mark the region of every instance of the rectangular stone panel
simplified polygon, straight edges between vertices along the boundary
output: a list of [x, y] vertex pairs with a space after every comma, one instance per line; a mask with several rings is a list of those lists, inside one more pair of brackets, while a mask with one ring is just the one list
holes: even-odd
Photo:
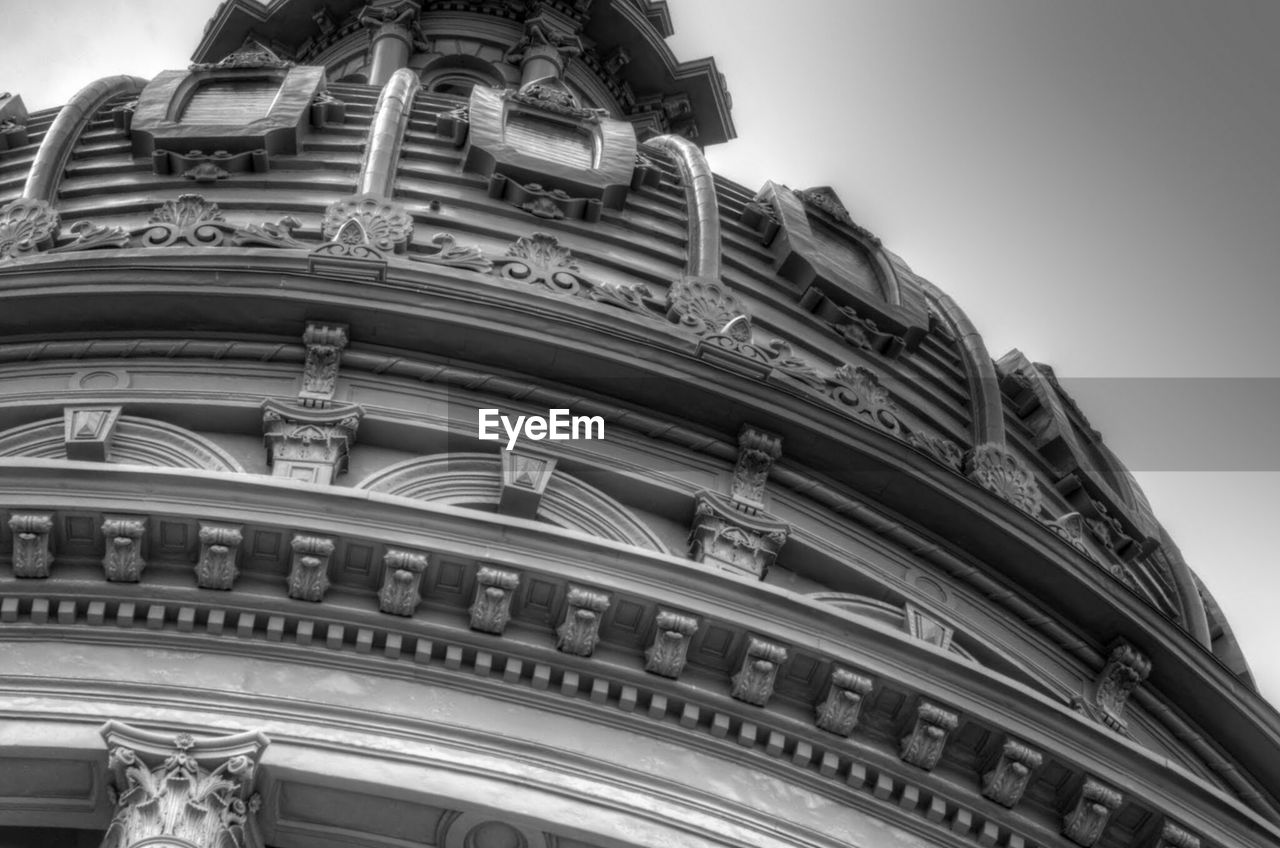
[[279, 829], [299, 829], [314, 833], [318, 836], [355, 836], [402, 840], [410, 844], [433, 844], [438, 823], [446, 811], [406, 801], [288, 781], [281, 786], [278, 802], [278, 825]]

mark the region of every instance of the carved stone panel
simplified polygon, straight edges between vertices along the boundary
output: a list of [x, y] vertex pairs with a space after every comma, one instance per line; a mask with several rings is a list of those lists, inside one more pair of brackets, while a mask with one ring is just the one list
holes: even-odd
[[656, 625], [653, 641], [645, 652], [645, 671], [674, 679], [679, 677], [686, 663], [689, 640], [696, 633], [698, 626], [697, 618], [660, 608], [656, 617]]
[[1092, 778], [1086, 778], [1074, 807], [1065, 815], [1063, 823], [1063, 835], [1084, 848], [1089, 848], [1097, 842], [1111, 817], [1118, 809], [1123, 799], [1118, 791]]
[[113, 582], [138, 582], [146, 565], [142, 556], [141, 547], [147, 524], [146, 519], [107, 518], [100, 529], [105, 539], [105, 552], [103, 560], [103, 566], [106, 579]]
[[64, 407], [64, 441], [67, 459], [103, 462], [110, 460], [110, 448], [122, 410], [121, 406]]
[[199, 532], [201, 547], [199, 560], [195, 568], [197, 583], [201, 588], [231, 590], [239, 573], [237, 562], [243, 537], [242, 526], [201, 522]]
[[610, 606], [609, 594], [571, 585], [568, 589], [564, 621], [557, 629], [557, 648], [563, 652], [580, 656], [591, 656], [599, 640], [599, 629], [603, 613]]
[[847, 737], [852, 733], [857, 724], [865, 698], [872, 691], [874, 683], [872, 679], [837, 666], [833, 668], [826, 697], [816, 708], [816, 724], [819, 728], [838, 735]]
[[107, 746], [107, 771], [114, 811], [102, 844], [103, 848], [131, 848], [144, 845], [162, 848], [258, 848], [264, 844], [255, 819], [261, 803], [255, 790], [258, 762], [269, 741], [262, 734], [253, 732], [198, 740], [186, 732], [173, 736], [149, 732], [117, 722], [110, 722], [100, 730]]
[[693, 560], [731, 571], [749, 574], [763, 580], [790, 532], [790, 525], [771, 518], [761, 511], [722, 495], [708, 491], [701, 491], [695, 497], [695, 514], [689, 537], [690, 555]]
[[348, 342], [346, 326], [309, 322], [303, 335], [303, 341], [306, 347], [306, 358], [299, 397], [305, 406], [324, 407], [334, 397], [342, 352]]
[[383, 559], [383, 580], [379, 595], [379, 604], [381, 612], [403, 616], [411, 616], [421, 600], [420, 591], [422, 578], [429, 560], [425, 554], [392, 548], [387, 551]]
[[53, 557], [50, 538], [53, 525], [53, 515], [40, 513], [21, 513], [10, 516], [9, 525], [13, 535], [13, 546], [12, 557], [14, 576], [22, 578], [47, 578], [50, 574]]
[[517, 573], [490, 567], [480, 567], [477, 572], [475, 597], [469, 611], [471, 629], [498, 635], [503, 633], [511, 617], [511, 604], [514, 591], [519, 586], [519, 577]]
[[911, 732], [901, 740], [900, 756], [904, 761], [926, 770], [932, 770], [939, 761], [950, 733], [959, 725], [959, 715], [929, 701], [921, 701], [917, 709], [916, 720]]
[[1029, 782], [1032, 772], [1041, 765], [1043, 757], [1041, 753], [1022, 742], [1008, 737], [1002, 747], [1000, 755], [994, 767], [983, 776], [982, 795], [1008, 808], [1013, 808], [1021, 798]]
[[781, 665], [787, 658], [787, 652], [784, 646], [768, 642], [754, 637], [750, 637], [739, 670], [732, 678], [731, 696], [736, 699], [759, 706], [765, 706], [773, 693], [777, 674]]
[[732, 498], [757, 506], [762, 505], [767, 478], [773, 464], [781, 455], [781, 438], [744, 424], [739, 436], [739, 450], [731, 488]]
[[290, 574], [287, 579], [288, 593], [291, 598], [315, 602], [321, 602], [330, 584], [327, 574], [330, 560], [336, 546], [332, 538], [295, 534], [291, 541], [292, 554]]

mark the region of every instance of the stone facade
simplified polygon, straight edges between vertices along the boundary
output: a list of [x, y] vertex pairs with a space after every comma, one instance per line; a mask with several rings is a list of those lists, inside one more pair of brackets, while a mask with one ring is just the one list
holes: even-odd
[[228, 1], [203, 34], [191, 68], [90, 82], [65, 109], [28, 113], [18, 97], [0, 96], [0, 737], [0, 844], [192, 848], [774, 846], [1230, 846], [1280, 843], [1280, 718], [1258, 698], [1225, 623], [1115, 458], [1047, 369], [1014, 352], [994, 361], [961, 308], [858, 224], [831, 188], [743, 187], [710, 172], [701, 149], [734, 136], [724, 81], [711, 60], [681, 63], [662, 45], [671, 25], [662, 0]]

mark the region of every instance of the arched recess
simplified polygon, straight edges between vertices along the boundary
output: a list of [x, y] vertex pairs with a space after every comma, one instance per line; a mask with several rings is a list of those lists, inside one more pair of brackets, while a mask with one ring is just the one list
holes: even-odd
[[[447, 505], [496, 510], [501, 500], [503, 480], [501, 459], [494, 455], [474, 453], [450, 453], [419, 458], [398, 463], [373, 473], [357, 484], [355, 488]], [[564, 528], [666, 554], [670, 553], [656, 534], [612, 498], [558, 469], [552, 474], [538, 506], [537, 519]]]
[[[156, 420], [132, 416], [121, 416], [113, 433], [108, 463], [192, 469], [238, 473], [246, 473], [242, 465], [227, 452], [207, 439], [183, 428]], [[47, 459], [66, 459], [64, 418], [58, 417], [16, 427], [0, 433], [0, 457], [19, 456]]]

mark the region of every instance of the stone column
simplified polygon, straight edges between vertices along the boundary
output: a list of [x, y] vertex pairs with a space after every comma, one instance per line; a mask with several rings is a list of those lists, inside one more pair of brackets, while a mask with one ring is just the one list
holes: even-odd
[[260, 801], [254, 790], [258, 761], [269, 740], [259, 732], [197, 739], [185, 732], [176, 736], [146, 731], [113, 721], [100, 730], [108, 749], [108, 794], [116, 808], [101, 848], [262, 848], [263, 843], [255, 820]]
[[506, 59], [521, 65], [521, 81], [520, 90], [524, 90], [533, 83], [550, 80], [559, 81], [563, 78], [566, 63], [569, 57], [579, 55], [582, 51], [581, 40], [575, 35], [563, 30], [547, 17], [537, 16], [525, 21], [525, 32], [521, 40], [508, 51]]
[[369, 84], [381, 87], [387, 83], [395, 71], [407, 67], [416, 36], [411, 26], [420, 12], [419, 4], [413, 0], [382, 1], [369, 4], [361, 11], [359, 19], [363, 25], [374, 29], [370, 61]]

